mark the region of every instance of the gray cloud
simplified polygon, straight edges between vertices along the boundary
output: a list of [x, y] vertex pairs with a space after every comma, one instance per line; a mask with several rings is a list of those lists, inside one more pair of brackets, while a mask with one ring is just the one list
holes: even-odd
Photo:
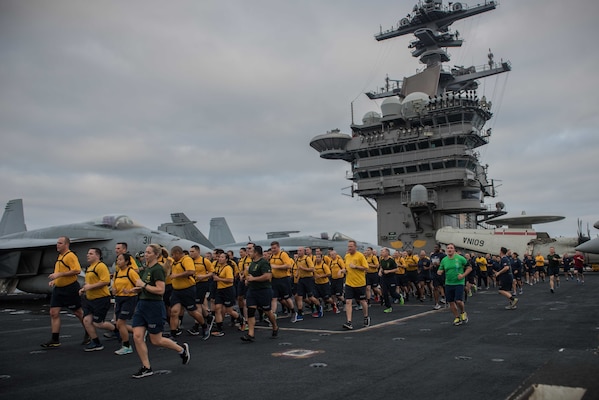
[[[270, 230], [296, 229], [306, 233], [339, 230], [362, 240], [376, 241], [376, 214], [366, 202], [341, 195], [349, 164], [323, 160], [308, 146], [311, 138], [333, 128], [349, 133], [350, 104], [354, 99], [355, 120], [379, 106], [359, 94], [381, 85], [386, 74], [397, 80], [414, 73], [419, 66], [406, 49], [411, 37], [376, 43], [373, 34], [394, 24], [411, 9], [413, 3], [384, 0], [374, 5], [361, 1], [303, 2], [258, 1], [90, 2], [62, 1], [4, 1], [0, 7], [0, 66], [1, 201], [24, 197], [26, 220], [30, 228], [89, 219], [105, 212], [124, 212], [151, 228], [167, 220], [172, 211], [184, 211], [206, 231], [211, 216], [226, 216], [238, 239], [263, 237]], [[501, 180], [500, 197], [512, 212], [565, 214], [567, 220], [546, 226], [554, 234], [574, 235], [578, 216], [592, 223], [599, 218], [593, 175], [598, 166], [595, 128], [599, 123], [594, 91], [599, 85], [595, 68], [598, 56], [588, 44], [598, 32], [594, 22], [599, 6], [593, 2], [554, 4], [537, 0], [525, 2], [503, 2], [497, 10], [454, 25], [466, 40], [463, 49], [451, 49], [452, 65], [485, 65], [489, 47], [496, 57], [512, 61], [512, 73], [482, 81], [480, 91], [493, 101], [492, 142], [480, 151], [492, 178]]]

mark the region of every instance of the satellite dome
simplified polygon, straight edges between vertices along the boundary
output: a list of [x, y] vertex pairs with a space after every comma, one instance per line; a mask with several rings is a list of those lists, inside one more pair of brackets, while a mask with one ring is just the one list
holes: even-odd
[[422, 112], [423, 108], [428, 105], [430, 101], [429, 97], [426, 93], [420, 92], [412, 92], [405, 97], [402, 104], [402, 112], [403, 116], [407, 118], [414, 117]]
[[363, 124], [370, 124], [378, 122], [381, 120], [381, 115], [378, 113], [374, 111], [369, 111], [363, 116], [362, 121]]
[[428, 193], [426, 187], [422, 185], [419, 184], [414, 186], [411, 190], [410, 195], [410, 202], [413, 203], [426, 203], [428, 200]]
[[404, 98], [403, 103], [404, 104], [418, 100], [425, 102], [425, 104], [428, 104], [429, 100], [429, 96], [425, 93], [421, 92], [413, 92], [409, 94]]
[[394, 96], [393, 97], [389, 97], [384, 100], [381, 105], [381, 110], [384, 117], [392, 115], [400, 115], [402, 101], [398, 97]]

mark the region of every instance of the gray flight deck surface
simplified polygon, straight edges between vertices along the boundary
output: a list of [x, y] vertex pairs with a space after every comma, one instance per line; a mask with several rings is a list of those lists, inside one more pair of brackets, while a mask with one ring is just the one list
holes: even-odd
[[[344, 313], [337, 315], [327, 312], [321, 320], [307, 314], [304, 321], [294, 324], [287, 319], [280, 319], [280, 339], [270, 339], [270, 330], [263, 328], [257, 331], [257, 341], [247, 345], [240, 341], [240, 332], [226, 324], [224, 337], [212, 337], [206, 342], [183, 333], [179, 340], [190, 344], [192, 358], [189, 365], [182, 365], [179, 356], [173, 352], [149, 346], [154, 376], [138, 380], [130, 378], [140, 365], [137, 355], [117, 356], [112, 353], [119, 345], [113, 340], [103, 340], [105, 350], [86, 353], [80, 344], [83, 330], [73, 316], [63, 314], [62, 347], [46, 351], [39, 346], [50, 338], [50, 323], [47, 299], [27, 296], [5, 296], [0, 298], [0, 393], [4, 399], [50, 398], [59, 399], [102, 399], [114, 397], [157, 399], [352, 399], [356, 398], [451, 399], [501, 399], [512, 398], [533, 383], [540, 383], [587, 388], [585, 399], [599, 399], [599, 357], [596, 353], [599, 342], [599, 274], [588, 274], [585, 285], [562, 281], [561, 288], [551, 295], [548, 283], [525, 287], [516, 311], [505, 310], [506, 301], [492, 289], [480, 291], [467, 301], [470, 323], [453, 327], [449, 310], [432, 311], [432, 301], [412, 301], [403, 306], [396, 305], [392, 313], [383, 314], [381, 305], [370, 306], [373, 327], [343, 332]], [[362, 311], [354, 311], [354, 326], [362, 327]], [[296, 350], [308, 350], [314, 352], [303, 357], [292, 357], [303, 352]], [[188, 328], [191, 324], [187, 315], [183, 324]]]

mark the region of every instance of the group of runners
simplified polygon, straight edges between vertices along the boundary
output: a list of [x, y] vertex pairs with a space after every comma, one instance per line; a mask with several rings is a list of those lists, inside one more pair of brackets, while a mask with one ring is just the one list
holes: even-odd
[[454, 244], [448, 244], [445, 251], [437, 245], [432, 253], [381, 249], [379, 254], [371, 247], [359, 252], [355, 241], [349, 241], [347, 253], [342, 257], [332, 249], [301, 247], [291, 257], [275, 240], [267, 250], [250, 242], [237, 255], [218, 249], [202, 255], [198, 245], [186, 250], [176, 246], [169, 250], [156, 244], [149, 245], [143, 254], [130, 255], [125, 242], [116, 245], [117, 258], [112, 270], [102, 262], [101, 249], [93, 248], [88, 250], [84, 285], [80, 287], [77, 278], [81, 270], [78, 259], [69, 248], [69, 238], [63, 236], [57, 240], [58, 257], [54, 273], [48, 277], [53, 290], [50, 309], [52, 338], [41, 346], [48, 349], [60, 347], [60, 309], [69, 308], [80, 320], [85, 329], [83, 344], [88, 352], [104, 349], [96, 330], [106, 329], [105, 338], [118, 338], [122, 345], [114, 354], [124, 355], [133, 353], [130, 334], [143, 367], [132, 377], [141, 378], [152, 374], [146, 342], [148, 335], [152, 344], [176, 351], [185, 365], [190, 362], [190, 351], [187, 343], [179, 344], [175, 341], [182, 333], [182, 323], [185, 312], [193, 319], [194, 325], [187, 330], [188, 335], [201, 336], [204, 340], [225, 335], [224, 320], [229, 317], [230, 325], [241, 331], [240, 339], [246, 343], [254, 342], [256, 320], [260, 319], [271, 327], [271, 338], [277, 338], [279, 333], [277, 318], [290, 317], [292, 323], [300, 323], [306, 314], [322, 319], [326, 310], [336, 314], [344, 312], [346, 320], [342, 327], [347, 330], [354, 330], [353, 311], [362, 311], [363, 327], [371, 326], [370, 304], [381, 304], [385, 313], [393, 312], [393, 305], [413, 301], [434, 300], [435, 310], [448, 303], [454, 317], [454, 326], [468, 323], [464, 300], [478, 289], [488, 289], [493, 285], [508, 301], [507, 309], [515, 309], [524, 284], [542, 283], [548, 275], [552, 294], [559, 285], [560, 266], [567, 278], [584, 282], [583, 271], [584, 259], [581, 254], [558, 256], [552, 248], [546, 257], [526, 255], [522, 261], [517, 254], [501, 247], [498, 256], [457, 253]]

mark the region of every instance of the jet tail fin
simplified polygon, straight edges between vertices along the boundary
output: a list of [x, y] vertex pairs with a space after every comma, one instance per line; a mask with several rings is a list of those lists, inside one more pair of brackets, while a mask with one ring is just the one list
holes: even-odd
[[190, 220], [184, 213], [180, 212], [181, 213], [171, 213], [171, 223], [163, 223], [157, 228], [160, 230], [175, 236], [192, 241], [212, 249], [215, 247], [211, 242], [195, 225], [196, 221]]
[[4, 213], [0, 222], [0, 236], [2, 236], [15, 233], [24, 232], [27, 230], [25, 225], [24, 218], [23, 204], [22, 199], [15, 199], [9, 201], [6, 206]]
[[209, 240], [216, 246], [235, 243], [235, 241], [231, 231], [224, 217], [216, 217], [211, 219], [210, 223]]

